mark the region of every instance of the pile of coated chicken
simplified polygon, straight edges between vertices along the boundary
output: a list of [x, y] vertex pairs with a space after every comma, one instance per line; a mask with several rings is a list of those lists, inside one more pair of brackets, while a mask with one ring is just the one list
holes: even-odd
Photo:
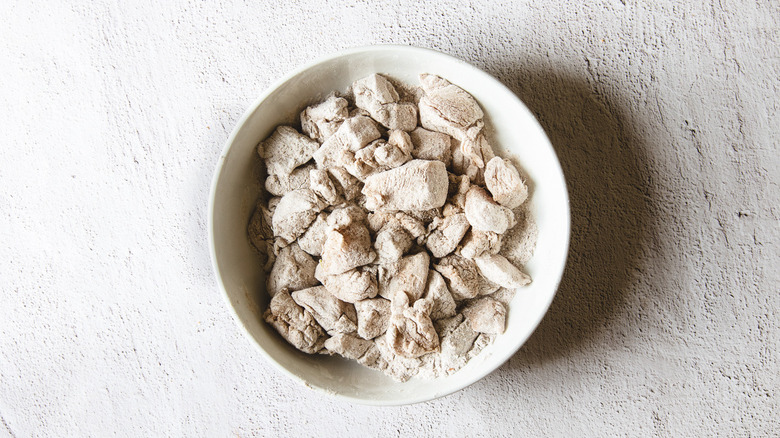
[[290, 126], [280, 126], [257, 147], [267, 173], [265, 187], [270, 196], [263, 195], [249, 225], [250, 240], [267, 260], [267, 291], [272, 298], [263, 318], [291, 344], [305, 353], [339, 354], [404, 381], [427, 367], [433, 376], [453, 373], [504, 330], [509, 294], [531, 280], [500, 253], [503, 235], [517, 223], [513, 211], [527, 199], [527, 189], [516, 168], [507, 160], [495, 156], [485, 134], [482, 109], [471, 95], [439, 76], [421, 74], [419, 88], [394, 83], [377, 73], [356, 81], [344, 97], [332, 95], [319, 104], [308, 107], [300, 114], [302, 133]]

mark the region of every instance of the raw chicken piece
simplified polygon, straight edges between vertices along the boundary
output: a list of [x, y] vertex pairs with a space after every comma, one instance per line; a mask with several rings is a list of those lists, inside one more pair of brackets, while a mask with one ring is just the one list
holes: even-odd
[[384, 211], [380, 210], [368, 214], [368, 223], [369, 229], [376, 234], [384, 227], [391, 223], [401, 227], [405, 230], [415, 239], [419, 240], [427, 234], [427, 230], [423, 221], [406, 212]]
[[446, 166], [449, 166], [451, 162], [451, 137], [443, 133], [431, 131], [419, 127], [410, 133], [411, 140], [414, 146], [411, 154], [414, 158], [428, 160], [439, 160], [445, 163]]
[[346, 358], [359, 361], [373, 345], [373, 342], [366, 340], [347, 334], [337, 334], [325, 341], [324, 345], [326, 349], [334, 353], [336, 353]]
[[[480, 131], [474, 138], [466, 138], [461, 141], [461, 149], [465, 158], [473, 165], [480, 169], [485, 169], [486, 163], [495, 157], [493, 151], [484, 134]], [[484, 178], [484, 170], [482, 172], [482, 178]]]
[[392, 299], [400, 293], [406, 294], [409, 298], [409, 302], [414, 302], [421, 297], [425, 290], [426, 282], [429, 269], [430, 257], [425, 251], [417, 254], [401, 258], [397, 265], [392, 267], [392, 274], [386, 283], [386, 287], [381, 287], [379, 291], [380, 295], [387, 299]]
[[378, 292], [376, 273], [376, 268], [365, 266], [353, 269], [343, 273], [332, 275], [323, 275], [320, 268], [321, 263], [315, 271], [315, 276], [326, 288], [332, 295], [341, 300], [349, 303], [353, 303], [370, 298], [374, 298]]
[[472, 298], [481, 295], [485, 295], [496, 291], [500, 286], [490, 282], [481, 275], [477, 266], [474, 261], [452, 254], [441, 259], [438, 264], [434, 264], [434, 269], [443, 275], [446, 281], [452, 295], [455, 300], [460, 300]]
[[395, 353], [408, 358], [416, 358], [439, 349], [439, 339], [429, 315], [430, 315], [432, 305], [430, 301], [422, 300], [417, 300], [411, 308], [409, 304], [409, 297], [405, 294], [396, 294], [391, 303], [392, 314], [387, 332], [387, 342]]
[[312, 138], [321, 142], [335, 133], [345, 119], [349, 116], [348, 103], [346, 99], [331, 95], [324, 101], [316, 105], [310, 106], [301, 112], [300, 118], [303, 132]]
[[374, 246], [378, 255], [380, 263], [389, 263], [398, 261], [411, 246], [413, 242], [412, 236], [402, 227], [398, 221], [393, 221], [386, 224], [376, 235]]
[[366, 197], [366, 207], [370, 210], [425, 210], [440, 207], [446, 202], [448, 183], [446, 168], [440, 161], [413, 160], [400, 167], [370, 176], [366, 180], [362, 192]]
[[483, 118], [484, 114], [475, 99], [468, 93], [440, 77], [429, 74], [420, 74], [420, 83], [425, 93], [419, 104], [421, 126], [427, 129], [447, 134], [461, 141], [466, 138], [466, 132], [470, 127]]
[[288, 175], [297, 167], [304, 164], [309, 161], [314, 153], [320, 147], [319, 143], [306, 136], [301, 134], [293, 128], [288, 126], [279, 126], [272, 135], [258, 145], [258, 154], [265, 159], [266, 168], [269, 175]]
[[264, 271], [268, 272], [272, 267], [275, 260], [275, 256], [273, 252], [273, 232], [271, 226], [271, 215], [264, 203], [259, 201], [255, 211], [251, 217], [247, 231], [251, 243], [259, 252]]
[[422, 358], [416, 358], [406, 357], [396, 352], [389, 340], [389, 332], [374, 339], [375, 345], [381, 357], [381, 362], [384, 366], [380, 369], [384, 374], [399, 382], [405, 382], [419, 373], [422, 362]]
[[485, 183], [493, 198], [497, 203], [511, 209], [518, 207], [526, 200], [528, 193], [528, 189], [520, 177], [519, 173], [509, 160], [503, 159], [499, 157], [495, 157], [487, 163], [485, 171]]
[[288, 193], [281, 199], [274, 212], [272, 224], [274, 235], [283, 238], [287, 243], [292, 242], [305, 232], [317, 215], [326, 205], [311, 189], [299, 189]]
[[389, 129], [399, 129], [410, 132], [417, 125], [417, 107], [411, 103], [399, 103], [399, 96], [392, 84], [381, 75], [375, 74], [356, 81], [352, 85], [356, 106], [369, 112], [370, 116]]
[[336, 166], [341, 166], [345, 161], [349, 162], [354, 160], [354, 158], [345, 158], [345, 154], [348, 157], [378, 138], [382, 135], [377, 128], [375, 123], [371, 118], [363, 116], [357, 116], [346, 119], [335, 133], [326, 139], [322, 145], [313, 153], [313, 157], [319, 168], [328, 168]]
[[294, 301], [286, 290], [282, 290], [271, 299], [269, 306], [264, 315], [265, 321], [276, 329], [285, 340], [301, 351], [311, 354], [316, 353], [323, 349], [327, 336], [323, 330], [317, 323], [311, 314]]
[[302, 250], [313, 256], [319, 257], [321, 255], [323, 246], [327, 237], [328, 224], [327, 223], [328, 213], [323, 211], [318, 214], [316, 218], [309, 227], [298, 239], [298, 244]]
[[265, 183], [265, 187], [268, 192], [276, 196], [283, 196], [292, 191], [298, 189], [309, 188], [310, 183], [309, 172], [317, 167], [313, 164], [309, 164], [295, 169], [291, 172], [287, 174], [269, 174], [266, 178]]
[[318, 281], [315, 277], [315, 270], [318, 264], [308, 254], [301, 250], [296, 242], [290, 245], [280, 249], [267, 280], [267, 289], [268, 293], [271, 297], [275, 296], [278, 292], [284, 289], [293, 291], [302, 289], [317, 285]]
[[411, 159], [414, 146], [410, 134], [402, 130], [391, 130], [387, 132], [388, 138], [387, 143], [409, 159]]
[[480, 271], [484, 277], [502, 287], [510, 289], [515, 289], [530, 284], [531, 280], [530, 276], [521, 271], [504, 257], [497, 254], [495, 255], [485, 255], [478, 257], [474, 260]]
[[317, 322], [328, 334], [332, 336], [338, 333], [355, 333], [357, 330], [357, 317], [355, 308], [353, 305], [340, 300], [327, 291], [323, 285], [309, 288], [292, 292], [291, 296], [296, 303], [311, 313]]
[[432, 221], [428, 228], [430, 232], [425, 243], [428, 249], [435, 258], [441, 258], [453, 252], [461, 240], [468, 230], [470, 225], [464, 213], [449, 214], [443, 218], [437, 218]]
[[472, 259], [484, 255], [489, 255], [496, 254], [500, 251], [502, 244], [502, 235], [497, 233], [480, 231], [471, 229], [466, 235], [461, 242], [460, 255], [467, 258]]
[[453, 316], [436, 320], [433, 320], [434, 328], [435, 328], [440, 339], [443, 343], [445, 338], [451, 334], [464, 320], [462, 313], [457, 313]]
[[365, 339], [372, 339], [385, 333], [389, 324], [390, 314], [390, 301], [383, 298], [377, 298], [361, 300], [354, 303], [357, 314], [357, 327], [358, 335]]
[[479, 333], [472, 329], [467, 321], [465, 321], [462, 315], [457, 315], [460, 316], [459, 323], [445, 336], [441, 340], [441, 350], [443, 356], [460, 356], [465, 354], [471, 349], [473, 344]]
[[324, 277], [346, 272], [354, 268], [366, 265], [376, 260], [376, 254], [373, 249], [369, 232], [363, 222], [366, 214], [357, 206], [348, 206], [350, 207], [339, 208], [333, 211], [328, 218], [329, 229], [326, 234], [326, 239], [322, 249], [322, 259], [318, 268]]
[[310, 183], [309, 188], [322, 198], [326, 202], [330, 205], [337, 205], [341, 199], [335, 185], [331, 180], [327, 170], [314, 167], [309, 172], [309, 181]]
[[491, 231], [500, 234], [504, 233], [508, 229], [515, 225], [514, 215], [511, 210], [496, 203], [485, 190], [477, 186], [472, 186], [466, 195], [465, 208], [464, 208], [467, 219], [473, 228], [480, 231]]
[[357, 179], [353, 176], [343, 167], [331, 167], [327, 169], [334, 184], [338, 186], [337, 188], [344, 196], [347, 201], [351, 201], [361, 196], [362, 182]]
[[437, 320], [454, 316], [456, 313], [456, 304], [449, 290], [443, 277], [436, 270], [430, 270], [428, 274], [427, 283], [423, 299], [428, 300], [432, 302], [432, 309], [430, 314], [431, 320]]
[[467, 175], [462, 175], [448, 174], [449, 179], [448, 198], [450, 204], [456, 206], [462, 211], [465, 207], [466, 194], [471, 187], [471, 181]]
[[506, 309], [504, 305], [495, 299], [485, 296], [469, 302], [462, 311], [465, 318], [472, 330], [482, 333], [497, 334], [503, 333], [505, 329]]

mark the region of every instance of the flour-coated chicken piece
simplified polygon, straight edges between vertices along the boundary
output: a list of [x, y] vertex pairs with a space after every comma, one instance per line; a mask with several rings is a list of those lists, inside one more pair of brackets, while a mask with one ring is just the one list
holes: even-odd
[[487, 163], [485, 171], [485, 180], [486, 186], [495, 201], [499, 204], [511, 209], [518, 207], [527, 199], [528, 194], [528, 190], [521, 178], [519, 173], [511, 161], [499, 157], [495, 157]]
[[456, 315], [456, 304], [448, 288], [444, 279], [440, 273], [434, 270], [429, 270], [426, 287], [422, 299], [431, 301], [432, 305], [430, 316], [433, 321], [450, 317]]
[[417, 108], [413, 103], [399, 102], [399, 95], [393, 85], [385, 78], [377, 73], [355, 81], [352, 86], [356, 106], [366, 111], [376, 120], [388, 129], [398, 129], [406, 131], [412, 131], [417, 124]]
[[344, 333], [348, 334], [357, 332], [357, 317], [355, 308], [352, 304], [342, 301], [335, 297], [323, 286], [316, 286], [292, 292], [291, 296], [296, 303], [311, 313], [317, 322], [328, 334], [332, 336], [338, 333]]
[[396, 354], [409, 358], [416, 358], [428, 353], [439, 350], [439, 339], [430, 317], [432, 302], [425, 300], [417, 300], [413, 306], [409, 306], [409, 297], [405, 294], [400, 293], [395, 295], [391, 303], [391, 314], [389, 326], [386, 334], [388, 343]]
[[304, 233], [298, 238], [297, 242], [301, 249], [313, 256], [317, 257], [321, 256], [323, 246], [327, 237], [328, 226], [327, 221], [329, 214], [324, 211], [320, 212], [312, 223]]
[[360, 360], [370, 348], [375, 347], [373, 342], [348, 334], [336, 334], [324, 342], [324, 347], [330, 352], [338, 354], [346, 358], [360, 361]]
[[289, 175], [293, 170], [309, 161], [313, 155], [320, 147], [318, 142], [300, 133], [292, 127], [283, 125], [276, 128], [272, 135], [258, 145], [258, 153], [265, 161], [266, 169], [269, 175]]
[[486, 296], [471, 301], [463, 308], [462, 312], [471, 329], [477, 332], [493, 334], [502, 334], [505, 330], [505, 325], [507, 311], [505, 306], [500, 302], [488, 296]]
[[435, 270], [442, 274], [454, 299], [458, 301], [492, 293], [498, 289], [499, 285], [493, 283], [482, 276], [475, 262], [457, 255], [451, 254], [441, 259], [438, 263], [433, 266]]
[[282, 196], [294, 190], [305, 188], [309, 188], [310, 184], [309, 174], [311, 170], [317, 167], [312, 163], [297, 168], [287, 174], [270, 174], [266, 177], [264, 185], [267, 191], [273, 195], [278, 196]]
[[445, 163], [446, 166], [449, 166], [451, 162], [451, 146], [452, 140], [449, 135], [439, 132], [432, 131], [419, 127], [411, 131], [410, 135], [414, 148], [411, 152], [412, 156], [417, 159], [432, 160], [439, 160]]
[[420, 74], [420, 81], [424, 94], [419, 102], [420, 124], [427, 129], [447, 134], [461, 141], [466, 138], [468, 129], [484, 118], [484, 113], [474, 98], [461, 88], [438, 76], [429, 74]]
[[398, 261], [403, 255], [407, 251], [411, 248], [413, 241], [412, 236], [402, 227], [398, 221], [392, 221], [383, 226], [377, 234], [374, 243], [374, 247], [377, 253], [380, 263], [390, 263]]
[[272, 227], [274, 232], [274, 236], [280, 237], [289, 243], [292, 242], [305, 232], [316, 217], [318, 213], [326, 207], [326, 203], [321, 200], [312, 190], [307, 188], [292, 191], [283, 196], [279, 202], [274, 212], [272, 223]]
[[473, 186], [467, 191], [464, 209], [467, 218], [473, 229], [481, 231], [489, 231], [501, 234], [516, 224], [512, 210], [497, 204], [485, 190], [477, 186]]
[[370, 233], [364, 224], [365, 212], [357, 206], [348, 206], [333, 210], [328, 217], [328, 230], [326, 234], [326, 239], [323, 245], [319, 268], [324, 276], [339, 274], [373, 262], [376, 258], [376, 253], [373, 249]]
[[366, 197], [366, 207], [370, 210], [426, 210], [443, 206], [446, 200], [448, 187], [448, 179], [445, 165], [441, 161], [413, 160], [397, 168], [369, 176], [366, 180], [362, 192]]
[[337, 205], [342, 199], [336, 186], [331, 179], [327, 170], [314, 167], [309, 170], [309, 188], [313, 191], [329, 205]]
[[355, 116], [345, 120], [334, 134], [326, 139], [320, 147], [313, 153], [313, 157], [316, 162], [318, 167], [323, 169], [337, 166], [341, 166], [346, 162], [354, 161], [354, 153], [361, 149], [376, 139], [380, 138], [381, 134], [377, 128], [376, 124], [370, 117], [362, 116]]
[[284, 289], [291, 291], [299, 290], [317, 285], [318, 281], [315, 277], [315, 270], [317, 266], [317, 262], [308, 254], [302, 250], [296, 242], [280, 249], [279, 250], [272, 268], [267, 279], [267, 292], [271, 297], [275, 296], [278, 292]]
[[275, 328], [281, 335], [286, 340], [296, 348], [306, 353], [312, 354], [320, 352], [324, 347], [324, 343], [328, 337], [324, 331], [309, 312], [295, 302], [286, 290], [282, 290], [272, 298], [267, 309], [264, 314], [265, 321]]
[[310, 106], [301, 112], [300, 118], [303, 132], [311, 138], [322, 142], [336, 132], [342, 123], [349, 115], [348, 103], [346, 99], [331, 95], [324, 101], [318, 104]]
[[414, 302], [421, 297], [425, 290], [430, 262], [430, 256], [425, 252], [422, 252], [401, 258], [387, 275], [388, 280], [383, 282], [379, 292], [382, 297], [392, 300], [395, 295], [402, 293], [408, 296], [410, 302]]
[[435, 218], [428, 227], [429, 233], [426, 242], [426, 246], [434, 258], [441, 258], [453, 252], [470, 227], [469, 221], [464, 213], [455, 213], [455, 208], [447, 209], [445, 205], [448, 214], [441, 218]]
[[390, 314], [390, 301], [380, 297], [361, 300], [354, 302], [357, 316], [357, 331], [359, 336], [365, 339], [373, 339], [385, 333], [389, 324]]
[[341, 300], [350, 303], [354, 303], [358, 301], [376, 297], [378, 291], [376, 267], [370, 266], [363, 266], [341, 273], [333, 275], [327, 275], [322, 272], [320, 263], [315, 271], [315, 276], [326, 288], [332, 295]]
[[515, 289], [530, 284], [531, 280], [530, 276], [521, 271], [502, 255], [497, 254], [493, 255], [485, 255], [475, 258], [474, 260], [481, 274], [490, 281], [502, 287], [509, 289]]
[[504, 235], [491, 232], [480, 231], [472, 229], [465, 236], [461, 242], [459, 253], [462, 256], [469, 259], [474, 259], [480, 256], [497, 254], [501, 248]]

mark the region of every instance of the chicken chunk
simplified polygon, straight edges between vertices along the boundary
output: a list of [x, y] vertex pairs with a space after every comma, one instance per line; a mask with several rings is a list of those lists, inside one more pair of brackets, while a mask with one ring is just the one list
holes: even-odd
[[499, 204], [510, 209], [513, 209], [521, 205], [526, 199], [528, 195], [528, 190], [521, 178], [518, 171], [510, 161], [499, 157], [495, 157], [487, 163], [485, 171], [485, 183], [494, 200]]
[[417, 123], [417, 107], [411, 103], [399, 102], [399, 96], [394, 86], [381, 75], [375, 74], [356, 81], [352, 85], [356, 106], [367, 111], [371, 117], [389, 129], [400, 129], [406, 131], [410, 131], [414, 129]]
[[412, 246], [413, 238], [397, 221], [393, 221], [386, 224], [376, 235], [374, 243], [374, 247], [377, 253], [380, 263], [390, 263], [398, 261], [403, 255]]
[[341, 300], [350, 303], [354, 303], [358, 301], [376, 297], [378, 290], [376, 271], [375, 268], [365, 266], [334, 275], [323, 275], [320, 264], [315, 271], [315, 276], [325, 287], [332, 295]]
[[502, 287], [510, 289], [515, 289], [530, 284], [531, 280], [530, 276], [521, 271], [504, 257], [497, 254], [495, 255], [485, 255], [478, 257], [474, 260], [482, 275], [492, 282], [497, 284]]
[[467, 218], [473, 229], [481, 231], [489, 231], [501, 234], [511, 227], [515, 225], [514, 213], [511, 210], [496, 203], [485, 190], [477, 186], [472, 186], [466, 195], [465, 206], [464, 210]]
[[319, 212], [327, 206], [311, 189], [299, 189], [290, 192], [283, 196], [275, 210], [272, 223], [274, 235], [283, 239], [288, 243], [293, 241], [303, 234], [314, 220]]
[[393, 267], [388, 281], [384, 282], [380, 288], [379, 292], [381, 296], [387, 299], [393, 299], [394, 296], [400, 293], [406, 294], [409, 298], [409, 302], [414, 302], [421, 297], [425, 290], [426, 283], [429, 269], [430, 257], [425, 251], [417, 254], [404, 257]]
[[324, 286], [317, 286], [296, 291], [291, 293], [292, 299], [299, 305], [310, 312], [319, 325], [331, 336], [340, 333], [350, 334], [357, 332], [357, 317], [355, 308], [353, 305], [340, 300], [327, 291]]
[[420, 81], [424, 94], [419, 103], [420, 119], [421, 125], [427, 129], [447, 134], [461, 141], [466, 138], [467, 130], [483, 118], [484, 114], [476, 100], [468, 93], [459, 87], [440, 77], [429, 74], [421, 74]]
[[396, 294], [391, 303], [391, 314], [387, 335], [388, 343], [395, 353], [408, 358], [416, 358], [439, 349], [439, 339], [430, 317], [431, 307], [431, 302], [424, 300], [417, 300], [413, 306], [409, 307], [409, 297], [405, 294]]
[[432, 309], [430, 314], [431, 320], [437, 320], [454, 316], [456, 313], [456, 304], [449, 290], [443, 277], [436, 270], [430, 270], [428, 274], [427, 282], [424, 294], [422, 298], [432, 302]]
[[324, 346], [327, 350], [340, 355], [346, 358], [360, 361], [361, 358], [368, 352], [370, 348], [375, 347], [373, 342], [366, 340], [347, 334], [337, 334], [325, 341]]
[[496, 291], [499, 287], [499, 285], [494, 284], [483, 277], [474, 261], [452, 254], [441, 259], [438, 264], [434, 264], [434, 269], [440, 273], [445, 279], [451, 293], [455, 300], [462, 300], [476, 297], [480, 295], [485, 295]]
[[331, 95], [324, 101], [316, 105], [307, 107], [301, 114], [300, 118], [303, 132], [311, 138], [322, 142], [336, 132], [344, 120], [349, 116], [348, 103], [346, 99]]
[[417, 159], [432, 160], [439, 160], [445, 163], [446, 166], [449, 166], [451, 162], [451, 137], [446, 134], [438, 132], [430, 131], [424, 128], [418, 127], [410, 133], [411, 140], [415, 148], [411, 152], [412, 156]]
[[447, 173], [444, 164], [438, 161], [413, 160], [400, 167], [367, 177], [362, 193], [366, 196], [366, 207], [370, 210], [424, 210], [441, 207], [446, 201], [448, 185]]
[[268, 293], [271, 297], [275, 296], [278, 292], [284, 289], [293, 291], [302, 289], [317, 285], [318, 281], [315, 277], [315, 270], [318, 264], [308, 254], [301, 250], [296, 242], [290, 245], [280, 249], [276, 257], [276, 261], [267, 279], [267, 289]]
[[357, 267], [363, 266], [373, 262], [376, 258], [376, 253], [373, 249], [369, 232], [362, 219], [365, 218], [365, 213], [359, 208], [353, 206], [334, 210], [328, 218], [329, 229], [326, 234], [326, 239], [322, 249], [322, 259], [318, 269], [321, 269], [322, 275], [327, 276], [344, 273]]
[[288, 174], [269, 174], [266, 178], [265, 183], [265, 187], [268, 192], [276, 196], [283, 196], [292, 191], [298, 189], [309, 188], [310, 183], [310, 179], [309, 175], [311, 170], [317, 167], [313, 164], [309, 164], [295, 169]]
[[349, 173], [344, 167], [328, 167], [328, 172], [334, 185], [347, 201], [352, 201], [361, 196], [362, 182]]
[[309, 172], [309, 188], [324, 200], [328, 205], [336, 205], [342, 200], [337, 189], [330, 177], [327, 170], [323, 169], [317, 169], [316, 167], [312, 167]]
[[354, 153], [380, 137], [381, 135], [375, 123], [371, 118], [363, 116], [357, 116], [346, 119], [335, 133], [324, 141], [321, 147], [314, 152], [312, 156], [316, 162], [318, 167], [323, 169], [338, 166], [343, 166], [343, 162], [349, 162], [354, 161]]
[[498, 301], [487, 296], [479, 298], [468, 303], [462, 310], [463, 314], [471, 329], [477, 332], [493, 334], [500, 334], [504, 332], [507, 311], [504, 305]]
[[467, 320], [466, 322], [460, 314], [460, 318], [454, 321], [460, 321], [451, 331], [441, 338], [441, 351], [443, 356], [455, 357], [464, 355], [470, 350], [479, 333], [472, 329]]
[[357, 315], [357, 331], [359, 336], [365, 339], [372, 339], [385, 333], [389, 324], [390, 314], [390, 301], [386, 299], [377, 297], [377, 298], [361, 300], [354, 303]]
[[460, 255], [471, 260], [483, 255], [491, 255], [496, 254], [500, 251], [502, 244], [502, 239], [503, 235], [492, 232], [479, 231], [471, 229], [465, 236], [461, 242]]
[[320, 146], [318, 142], [300, 133], [290, 126], [279, 126], [270, 137], [269, 137], [258, 145], [258, 153], [265, 161], [267, 171], [269, 175], [289, 175], [293, 170], [309, 161]]
[[321, 256], [323, 246], [327, 237], [328, 225], [327, 223], [328, 213], [323, 211], [318, 214], [316, 218], [304, 233], [299, 237], [297, 241], [300, 248], [309, 254], [316, 257]]
[[449, 214], [443, 218], [435, 218], [428, 227], [430, 232], [426, 241], [426, 245], [428, 249], [435, 258], [441, 258], [453, 252], [470, 227], [470, 225], [464, 213]]
[[324, 331], [317, 323], [311, 313], [295, 303], [291, 296], [286, 290], [282, 290], [271, 299], [269, 306], [264, 315], [265, 321], [276, 329], [285, 340], [301, 351], [311, 354], [320, 352], [324, 347], [327, 336]]
[[[473, 138], [468, 137], [462, 140], [461, 145], [461, 149], [465, 158], [473, 165], [480, 169], [484, 169], [488, 162], [495, 157], [492, 148], [483, 133], [484, 132], [478, 131]], [[481, 176], [484, 180], [484, 170], [482, 170]]]

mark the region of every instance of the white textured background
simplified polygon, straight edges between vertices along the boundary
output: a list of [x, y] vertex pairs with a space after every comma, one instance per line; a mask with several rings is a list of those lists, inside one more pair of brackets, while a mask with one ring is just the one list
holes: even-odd
[[[700, 2], [615, 0], [586, 2], [504, 1], [370, 2], [325, 6], [326, 2], [259, 4], [176, 0], [168, 2], [0, 2], [0, 364], [0, 435], [101, 436], [539, 436], [543, 435], [776, 436], [780, 433], [780, 177], [780, 5], [776, 0]], [[293, 383], [266, 363], [233, 321], [212, 275], [206, 237], [207, 197], [213, 169], [226, 138], [243, 111], [272, 81], [313, 58], [348, 47], [376, 43], [410, 44], [438, 49], [473, 63], [499, 78], [525, 101], [547, 130], [563, 164], [572, 197], [573, 231], [570, 260], [562, 287], [546, 318], [526, 346], [498, 371], [459, 393], [429, 403], [401, 408], [362, 407], [331, 400]]]

